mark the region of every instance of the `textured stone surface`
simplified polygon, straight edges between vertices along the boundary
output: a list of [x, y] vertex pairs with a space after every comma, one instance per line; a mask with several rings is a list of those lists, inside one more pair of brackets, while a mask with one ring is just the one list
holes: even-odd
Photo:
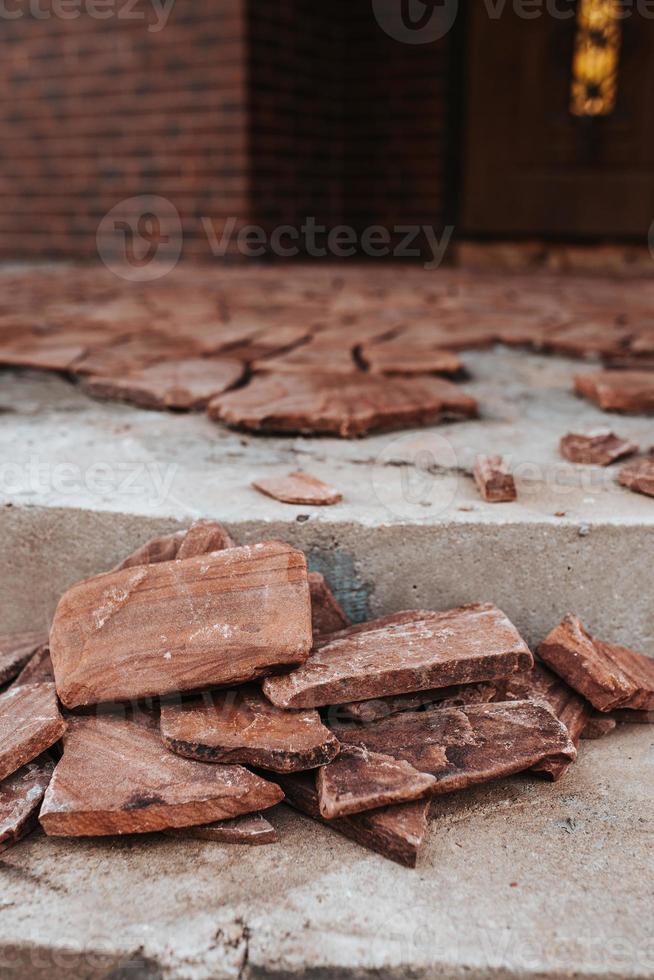
[[385, 806], [429, 797], [436, 784], [435, 778], [419, 771], [406, 762], [356, 746], [348, 746], [343, 749], [334, 761], [318, 770], [316, 781], [320, 813], [324, 818], [329, 820], [379, 808]]
[[54, 763], [44, 757], [25, 766], [0, 783], [0, 853], [6, 850], [25, 836], [36, 826], [39, 808], [54, 769]]
[[28, 662], [17, 677], [15, 682], [17, 686], [45, 681], [54, 683], [54, 673], [48, 645], [41, 646]]
[[184, 828], [168, 829], [164, 834], [184, 839], [191, 839], [209, 841], [216, 843], [233, 844], [255, 846], [278, 843], [279, 837], [274, 827], [262, 814], [256, 813], [235, 818], [231, 820]]
[[533, 656], [515, 628], [502, 612], [490, 604], [480, 604], [438, 613], [432, 612], [398, 613], [373, 622], [349, 628], [334, 636], [319, 640], [312, 655], [303, 666], [285, 675], [264, 680], [264, 691], [273, 703], [286, 708], [313, 707], [374, 698], [441, 686], [505, 677], [518, 668], [531, 666]]
[[594, 740], [602, 738], [611, 733], [615, 730], [617, 723], [617, 719], [612, 716], [593, 711], [582, 733], [581, 738], [589, 740]]
[[613, 370], [576, 375], [575, 386], [578, 393], [598, 404], [603, 410], [629, 413], [650, 414], [654, 412], [654, 372], [642, 371]]
[[204, 408], [212, 398], [237, 384], [243, 375], [244, 368], [240, 361], [214, 358], [198, 358], [184, 360], [166, 361], [131, 372], [125, 376], [91, 376], [84, 385], [92, 395], [131, 402], [142, 407], [187, 410]]
[[337, 706], [332, 714], [340, 720], [348, 720], [366, 722], [382, 719], [401, 712], [427, 709], [431, 707], [453, 707], [475, 703], [487, 703], [495, 699], [500, 690], [504, 690], [505, 682], [500, 680], [496, 682], [484, 682], [433, 689], [366, 701], [351, 702]]
[[0, 687], [16, 677], [36, 652], [38, 648], [47, 642], [48, 638], [47, 633], [31, 631], [0, 635]]
[[309, 588], [304, 554], [281, 543], [271, 542], [250, 547], [236, 548], [191, 559], [132, 568], [87, 580], [70, 589], [59, 601], [49, 641], [58, 693], [66, 707], [196, 690], [213, 685], [229, 685], [251, 680], [281, 666], [297, 664], [307, 658], [312, 641]]
[[350, 625], [350, 621], [322, 574], [318, 572], [310, 572], [308, 576], [311, 600], [312, 618], [312, 625], [314, 636], [332, 633], [340, 630]]
[[561, 439], [560, 448], [562, 456], [571, 462], [581, 464], [606, 466], [618, 460], [638, 452], [638, 445], [630, 440], [624, 439], [607, 430], [587, 434], [579, 433], [569, 433]]
[[58, 708], [54, 684], [48, 683], [30, 683], [20, 686], [15, 684], [0, 695], [0, 782], [48, 749], [62, 737], [66, 727]]
[[649, 457], [634, 461], [628, 464], [622, 468], [619, 474], [619, 482], [623, 485], [636, 492], [649, 496], [654, 497], [654, 457]]
[[342, 500], [342, 493], [307, 473], [297, 472], [284, 476], [272, 477], [264, 479], [259, 479], [253, 482], [253, 487], [266, 495], [283, 503], [313, 506], [325, 506], [337, 504]]
[[437, 777], [431, 793], [442, 794], [463, 789], [479, 783], [524, 771], [545, 761], [564, 762], [575, 761], [577, 753], [566, 728], [546, 706], [530, 701], [504, 702], [399, 714], [386, 719], [361, 726], [336, 724], [332, 728], [342, 744], [358, 746], [406, 761], [420, 771]]
[[323, 724], [317, 711], [285, 711], [272, 705], [257, 687], [250, 685], [242, 688], [210, 693], [174, 704], [163, 704], [161, 710], [161, 731], [164, 742], [171, 750], [186, 757], [208, 762], [239, 763], [282, 772], [291, 772], [314, 768], [330, 762], [340, 750], [337, 740]]
[[429, 801], [423, 800], [389, 806], [381, 809], [326, 821], [321, 815], [314, 773], [293, 774], [279, 774], [275, 777], [286, 794], [286, 802], [312, 819], [327, 823], [329, 827], [348, 837], [363, 847], [370, 849], [390, 860], [411, 868], [415, 867], [428, 830]]
[[402, 337], [398, 341], [365, 345], [361, 348], [361, 356], [371, 373], [387, 375], [419, 375], [430, 374], [457, 375], [463, 368], [463, 363], [459, 355], [453, 351], [423, 348], [416, 346], [410, 347]]
[[234, 542], [228, 532], [220, 523], [213, 521], [197, 521], [187, 531], [181, 543], [176, 556], [178, 560], [182, 560], [217, 551], [221, 551], [235, 546]]
[[432, 423], [440, 420], [473, 418], [478, 414], [476, 401], [455, 385], [440, 378], [412, 380], [392, 379], [365, 374], [354, 376], [326, 372], [306, 374], [272, 374], [255, 376], [247, 387], [212, 400], [209, 405], [209, 416], [230, 426], [261, 432], [330, 434], [346, 438], [361, 436], [373, 431], [386, 431]]
[[184, 530], [150, 539], [121, 561], [114, 567], [112, 571], [120, 571], [124, 569], [171, 561], [176, 558], [180, 547], [186, 535]]
[[156, 727], [113, 716], [77, 718], [72, 721], [64, 741], [64, 752], [47, 790], [39, 819], [47, 834], [58, 836], [99, 836], [128, 833], [144, 833], [168, 828], [198, 825], [231, 818], [271, 807], [283, 798], [279, 788], [239, 766], [208, 765], [182, 758], [165, 750]]
[[505, 462], [501, 456], [479, 456], [475, 464], [474, 473], [475, 481], [481, 495], [485, 501], [493, 503], [504, 502], [511, 502], [517, 500], [517, 491], [514, 478]]
[[538, 648], [539, 656], [575, 690], [585, 697], [599, 711], [610, 711], [616, 708], [628, 708], [636, 710], [654, 710], [654, 660], [622, 646], [597, 639], [590, 635], [577, 616], [567, 615], [560, 624], [551, 631]]

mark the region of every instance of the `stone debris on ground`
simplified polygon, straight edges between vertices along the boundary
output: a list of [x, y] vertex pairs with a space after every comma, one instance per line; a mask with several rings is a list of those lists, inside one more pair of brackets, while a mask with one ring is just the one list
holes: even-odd
[[504, 460], [501, 456], [481, 456], [477, 458], [474, 469], [474, 478], [482, 498], [489, 503], [511, 502], [517, 500], [517, 491], [514, 478]]
[[284, 476], [271, 477], [254, 481], [252, 485], [258, 491], [282, 503], [312, 506], [327, 506], [339, 503], [343, 498], [341, 492], [309, 474], [302, 472], [295, 472]]
[[635, 492], [654, 497], [654, 456], [650, 455], [641, 459], [636, 460], [625, 465], [620, 471], [618, 478], [620, 484]]
[[0, 850], [26, 836], [38, 820], [47, 835], [69, 837], [164, 833], [183, 839], [242, 845], [270, 844], [279, 839], [265, 812], [282, 801], [364, 847], [407, 867], [415, 867], [427, 834], [431, 800], [487, 781], [530, 772], [561, 780], [575, 760], [580, 739], [608, 735], [618, 722], [650, 723], [654, 714], [654, 662], [632, 651], [595, 639], [570, 615], [540, 644], [538, 662], [510, 620], [492, 604], [480, 603], [442, 612], [406, 611], [351, 626], [322, 574], [307, 571], [304, 554], [277, 541], [238, 548], [225, 528], [213, 521], [199, 521], [186, 531], [171, 533], [136, 549], [119, 570], [75, 585], [61, 600], [50, 635], [55, 683], [48, 645], [31, 648], [21, 674], [0, 697]]
[[560, 444], [561, 455], [570, 462], [579, 464], [607, 466], [639, 451], [638, 445], [632, 441], [619, 437], [609, 430], [602, 430], [586, 434], [578, 433], [569, 433], [562, 438]]
[[606, 411], [646, 415], [654, 413], [654, 371], [609, 370], [577, 375], [575, 379], [575, 386], [578, 393], [594, 402], [602, 409]]

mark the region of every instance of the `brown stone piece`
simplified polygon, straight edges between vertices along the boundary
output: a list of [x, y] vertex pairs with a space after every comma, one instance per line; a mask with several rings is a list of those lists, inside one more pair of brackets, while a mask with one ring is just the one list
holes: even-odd
[[239, 684], [265, 675], [276, 669], [298, 665], [307, 658], [312, 644], [310, 597], [304, 554], [281, 542], [268, 542], [176, 561], [125, 569], [83, 581], [64, 594], [57, 607], [50, 636], [50, 648], [59, 697], [70, 708], [101, 702], [127, 700]]
[[454, 707], [476, 703], [488, 703], [495, 699], [504, 682], [500, 681], [457, 685], [445, 688], [439, 688], [365, 701], [359, 701], [337, 706], [329, 710], [338, 721], [349, 721], [370, 722], [408, 711], [425, 710], [435, 707]]
[[248, 386], [220, 396], [210, 402], [208, 410], [210, 418], [234, 427], [263, 432], [329, 434], [347, 438], [362, 436], [371, 431], [385, 431], [434, 423], [443, 419], [461, 419], [477, 417], [477, 402], [457, 386], [442, 378], [406, 379], [377, 376], [362, 372], [351, 375], [340, 373], [317, 372], [312, 374], [272, 373], [254, 377]]
[[502, 457], [496, 456], [479, 456], [474, 467], [474, 478], [480, 493], [484, 500], [494, 503], [515, 501], [518, 497], [514, 479]]
[[193, 358], [189, 359], [164, 361], [124, 375], [92, 376], [85, 382], [84, 387], [89, 393], [98, 397], [129, 402], [143, 407], [160, 409], [193, 410], [205, 408], [212, 398], [230, 389], [243, 377], [244, 365], [236, 360], [213, 358]]
[[17, 677], [15, 683], [18, 687], [30, 683], [50, 682], [54, 684], [54, 674], [48, 646], [43, 644], [36, 652], [28, 662]]
[[327, 764], [338, 754], [339, 745], [335, 737], [322, 723], [317, 711], [285, 711], [272, 705], [257, 686], [249, 685], [242, 688], [210, 693], [174, 704], [163, 704], [161, 708], [161, 733], [165, 744], [172, 751], [186, 757], [208, 762], [239, 763], [280, 772], [302, 771]]
[[654, 497], [654, 457], [652, 456], [636, 460], [628, 464], [621, 469], [618, 478], [620, 484], [635, 492]]
[[278, 774], [274, 777], [286, 794], [286, 802], [300, 812], [342, 834], [360, 845], [373, 851], [390, 860], [407, 867], [414, 868], [427, 833], [430, 801], [423, 800], [393, 805], [347, 817], [326, 821], [320, 812], [314, 773], [299, 773], [295, 774]]
[[429, 711], [403, 713], [366, 725], [333, 725], [333, 730], [343, 745], [354, 745], [405, 761], [418, 770], [432, 775], [437, 780], [431, 794], [440, 795], [529, 769], [544, 761], [568, 763], [576, 759], [576, 749], [566, 728], [545, 705], [531, 701], [508, 701], [499, 703], [468, 705], [457, 708], [439, 708]]
[[266, 697], [282, 708], [307, 708], [376, 698], [455, 684], [492, 680], [507, 676], [517, 669], [531, 667], [533, 659], [529, 649], [505, 614], [491, 604], [480, 604], [439, 612], [403, 612], [347, 629], [317, 641], [312, 655], [305, 664], [285, 675], [267, 678], [263, 686]]
[[648, 711], [654, 709], [654, 660], [624, 647], [594, 638], [585, 628], [577, 616], [567, 615], [559, 625], [552, 630], [538, 648], [540, 657], [575, 690], [589, 701], [597, 710], [605, 712], [620, 708]]
[[337, 504], [342, 500], [342, 493], [318, 479], [304, 472], [295, 472], [287, 475], [258, 480], [253, 482], [252, 486], [263, 494], [283, 503], [290, 504], [313, 506], [325, 506]]
[[177, 560], [183, 560], [235, 547], [235, 543], [227, 531], [220, 523], [213, 521], [200, 521], [194, 523], [185, 534], [176, 556]]
[[191, 827], [164, 830], [165, 835], [185, 839], [194, 839], [217, 843], [256, 846], [278, 843], [279, 837], [274, 827], [259, 813], [241, 816], [234, 819]]
[[41, 809], [40, 821], [47, 834], [57, 836], [92, 836], [159, 831], [172, 827], [194, 826], [232, 818], [276, 805], [284, 797], [279, 787], [238, 766], [208, 765], [182, 758], [165, 750], [156, 727], [143, 722], [138, 723], [105, 715], [96, 717], [79, 717], [74, 719], [64, 740], [64, 754], [56, 768]]
[[14, 684], [0, 695], [0, 782], [23, 766], [32, 761], [58, 741], [67, 728], [58, 708], [54, 685], [50, 683], [37, 683], [19, 686]]
[[459, 374], [463, 369], [463, 363], [459, 355], [453, 351], [424, 348], [408, 345], [401, 337], [396, 340], [383, 343], [363, 345], [361, 349], [361, 356], [369, 371], [374, 374], [391, 375], [418, 375], [431, 374], [451, 376]]
[[80, 358], [69, 366], [70, 370], [79, 375], [118, 378], [128, 375], [160, 362], [186, 360], [193, 358], [199, 353], [197, 344], [187, 338], [176, 338], [155, 331], [139, 330], [137, 332], [117, 337], [107, 343], [97, 345], [90, 349]]
[[343, 749], [334, 761], [318, 770], [316, 784], [319, 800], [320, 814], [327, 820], [347, 816], [397, 803], [427, 798], [436, 786], [435, 778], [419, 771], [406, 762], [356, 746], [351, 746]]
[[617, 725], [617, 720], [613, 715], [603, 714], [599, 712], [593, 711], [586, 726], [583, 731], [581, 737], [586, 740], [594, 740], [602, 738], [614, 731]]
[[6, 850], [25, 836], [37, 825], [38, 812], [44, 795], [54, 770], [54, 763], [45, 757], [26, 765], [0, 783], [0, 852]]
[[311, 599], [312, 619], [312, 626], [314, 637], [335, 632], [350, 626], [350, 621], [337, 600], [322, 574], [317, 572], [310, 572], [308, 576]]
[[137, 549], [111, 570], [115, 572], [130, 568], [171, 561], [176, 558], [180, 547], [186, 536], [187, 532], [183, 530], [151, 539]]
[[16, 677], [43, 644], [47, 644], [48, 638], [47, 632], [25, 631], [9, 634], [0, 635], [0, 687]]
[[607, 466], [616, 461], [638, 452], [638, 445], [628, 440], [619, 437], [608, 430], [603, 430], [588, 434], [570, 433], [563, 437], [560, 442], [560, 450], [563, 457], [571, 462], [579, 464]]
[[654, 412], [654, 372], [630, 370], [611, 370], [577, 375], [574, 380], [577, 393], [596, 403], [602, 410], [640, 414], [650, 414]]

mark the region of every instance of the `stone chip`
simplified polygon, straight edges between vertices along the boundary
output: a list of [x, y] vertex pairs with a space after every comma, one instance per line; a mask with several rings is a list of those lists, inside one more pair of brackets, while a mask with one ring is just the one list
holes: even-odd
[[59, 711], [54, 683], [29, 683], [24, 685], [14, 684], [0, 695], [0, 782], [26, 764], [31, 762], [57, 742], [65, 732], [66, 725]]
[[327, 506], [339, 503], [342, 499], [342, 493], [318, 479], [304, 472], [294, 472], [285, 476], [273, 477], [258, 480], [253, 482], [253, 487], [262, 493], [282, 503], [312, 506]]

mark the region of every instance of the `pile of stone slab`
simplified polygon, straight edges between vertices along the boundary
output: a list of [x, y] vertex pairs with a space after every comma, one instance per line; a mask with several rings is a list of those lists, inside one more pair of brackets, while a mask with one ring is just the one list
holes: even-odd
[[650, 722], [654, 708], [654, 660], [591, 636], [574, 616], [567, 616], [540, 644], [538, 662], [508, 617], [491, 604], [481, 603], [445, 611], [402, 611], [371, 622], [351, 625], [322, 575], [308, 572], [304, 553], [276, 540], [238, 548], [220, 524], [199, 521], [188, 530], [150, 541], [112, 571], [78, 583], [61, 597], [48, 637], [31, 634], [3, 638], [0, 650], [0, 847], [10, 846], [39, 822], [47, 835], [72, 837], [161, 832], [228, 843], [266, 844], [278, 837], [263, 813], [285, 799], [293, 807], [363, 845], [406, 866], [414, 866], [427, 831], [430, 804], [435, 797], [528, 770], [558, 781], [576, 759], [580, 737], [604, 735], [620, 720]]

